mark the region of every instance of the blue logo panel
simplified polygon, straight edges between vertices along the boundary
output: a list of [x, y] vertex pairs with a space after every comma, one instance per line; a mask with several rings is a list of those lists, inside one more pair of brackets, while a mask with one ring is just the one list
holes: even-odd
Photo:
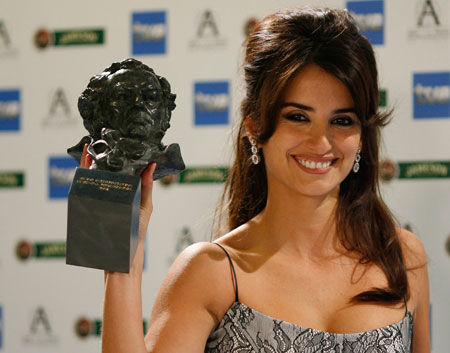
[[225, 125], [229, 123], [229, 108], [230, 104], [229, 85], [229, 81], [221, 81], [219, 82], [198, 82], [194, 84], [194, 107], [195, 125]]
[[75, 168], [79, 166], [77, 162], [73, 158], [69, 157], [49, 157], [49, 199], [60, 199], [67, 198], [69, 191], [75, 172]]
[[380, 45], [384, 44], [384, 4], [383, 0], [372, 0], [368, 1], [348, 1], [346, 6], [347, 8], [355, 19], [361, 34], [368, 38], [372, 45]]
[[20, 90], [0, 90], [0, 131], [18, 131], [20, 128]]
[[166, 15], [166, 11], [158, 11], [156, 12], [140, 12], [132, 14], [132, 51], [133, 55], [160, 54], [166, 54], [166, 40], [167, 34]]
[[413, 115], [415, 119], [430, 118], [450, 118], [450, 72], [437, 72], [433, 73], [415, 73], [413, 79], [413, 91], [414, 113]]

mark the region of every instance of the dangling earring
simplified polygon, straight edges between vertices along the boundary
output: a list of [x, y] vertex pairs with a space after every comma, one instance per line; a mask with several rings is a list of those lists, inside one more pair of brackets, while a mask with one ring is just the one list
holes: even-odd
[[358, 149], [355, 157], [355, 161], [353, 167], [353, 172], [356, 173], [359, 171], [360, 165], [359, 163], [361, 159], [361, 151], [359, 147]]
[[257, 143], [255, 138], [251, 137], [249, 139], [251, 146], [251, 152], [252, 154], [251, 159], [253, 164], [255, 165], [259, 164], [260, 160], [258, 153]]

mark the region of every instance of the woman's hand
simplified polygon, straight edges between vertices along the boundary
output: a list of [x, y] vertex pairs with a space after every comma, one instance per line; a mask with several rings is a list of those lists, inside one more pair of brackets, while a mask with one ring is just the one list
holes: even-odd
[[80, 167], [83, 168], [87, 168], [89, 169], [92, 163], [92, 156], [87, 153], [87, 149], [88, 145], [86, 144], [85, 143], [82, 154], [80, 161]]
[[152, 198], [153, 178], [153, 174], [156, 167], [156, 163], [152, 161], [146, 168], [143, 173], [141, 177], [141, 198], [140, 213], [139, 236], [139, 241], [143, 241], [145, 238], [147, 228], [153, 208]]
[[[156, 163], [152, 161], [146, 168], [142, 174], [141, 179], [141, 200], [140, 209], [139, 232], [139, 241], [144, 241], [146, 233], [147, 228], [153, 208], [152, 198], [153, 178], [153, 174], [156, 167]], [[92, 156], [87, 153], [87, 149], [88, 145], [85, 144], [82, 155], [80, 161], [80, 168], [89, 168], [92, 164]]]

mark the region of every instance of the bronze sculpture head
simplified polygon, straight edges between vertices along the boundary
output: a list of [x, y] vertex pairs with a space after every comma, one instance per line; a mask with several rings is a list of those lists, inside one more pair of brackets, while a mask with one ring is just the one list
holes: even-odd
[[68, 153], [79, 161], [83, 144], [88, 143], [88, 153], [93, 157], [93, 164], [91, 168], [121, 172], [129, 174], [140, 175], [148, 163], [153, 161], [157, 162], [157, 169], [155, 173], [155, 179], [182, 171], [184, 167], [178, 144], [172, 144], [166, 147], [161, 141], [166, 131], [170, 126], [171, 113], [175, 106], [175, 94], [171, 93], [169, 82], [163, 77], [156, 75], [154, 71], [146, 65], [136, 59], [129, 59], [114, 63], [98, 75], [92, 77], [88, 85], [79, 98], [78, 106], [85, 127], [89, 132], [89, 136], [85, 136], [76, 146], [68, 149]]

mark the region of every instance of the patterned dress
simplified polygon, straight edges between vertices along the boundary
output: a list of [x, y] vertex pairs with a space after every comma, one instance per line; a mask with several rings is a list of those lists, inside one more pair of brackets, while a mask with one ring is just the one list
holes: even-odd
[[413, 322], [411, 313], [407, 312], [404, 318], [399, 322], [375, 330], [358, 333], [343, 334], [331, 333], [304, 327], [275, 319], [254, 310], [239, 302], [234, 302], [208, 340], [205, 352], [212, 353], [326, 353], [411, 353]]
[[411, 353], [413, 328], [413, 318], [410, 312], [406, 310], [405, 317], [399, 322], [374, 330], [358, 333], [332, 333], [304, 327], [276, 319], [261, 313], [239, 302], [236, 276], [233, 264], [228, 253], [223, 247], [216, 243], [223, 249], [229, 260], [232, 268], [235, 281], [236, 295], [235, 301], [225, 314], [222, 320], [208, 338], [205, 350], [206, 353]]

